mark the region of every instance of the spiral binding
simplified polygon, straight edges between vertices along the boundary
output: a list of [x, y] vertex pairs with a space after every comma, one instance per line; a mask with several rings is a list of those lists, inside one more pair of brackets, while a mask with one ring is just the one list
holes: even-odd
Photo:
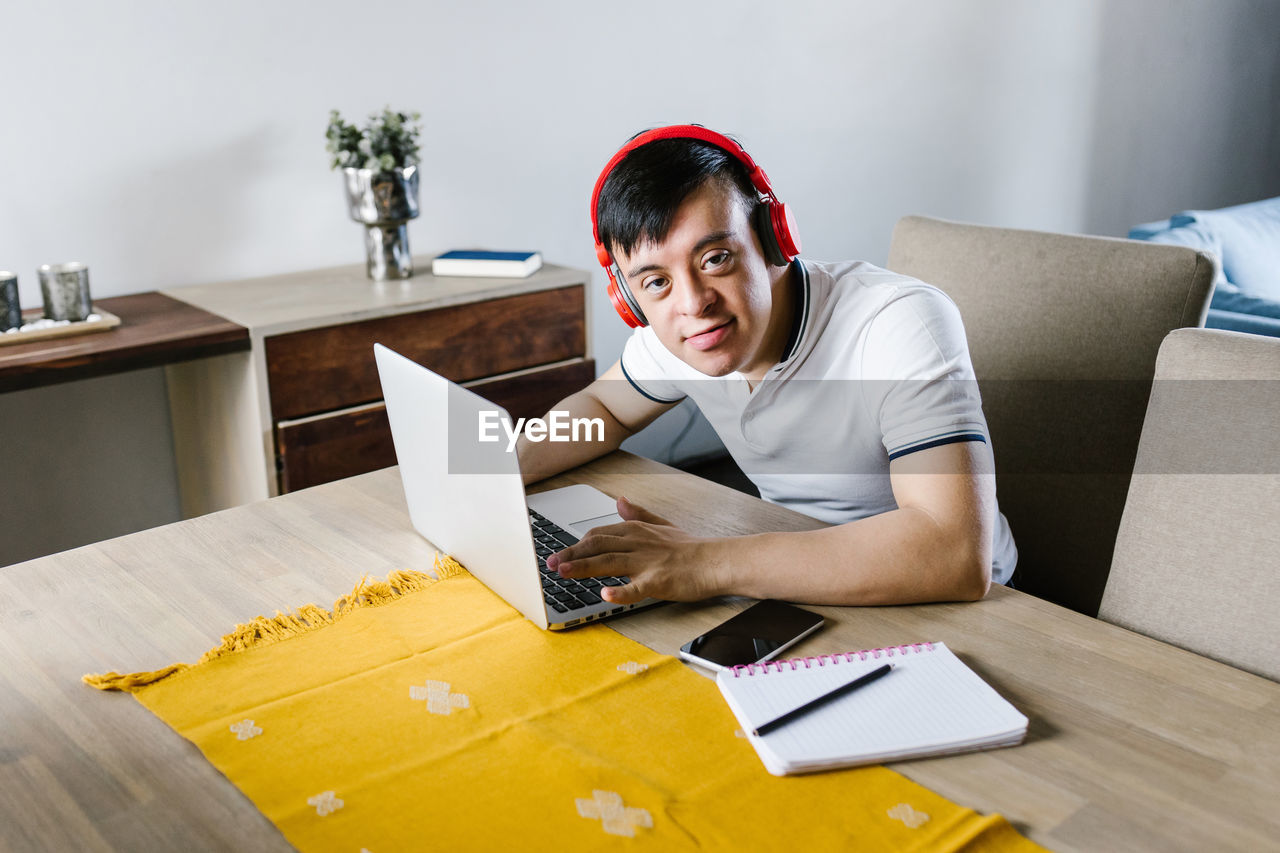
[[744, 674], [750, 676], [755, 675], [758, 668], [762, 674], [768, 673], [772, 667], [774, 672], [783, 672], [788, 666], [790, 671], [813, 668], [815, 664], [820, 667], [830, 664], [835, 665], [845, 662], [864, 661], [871, 659], [889, 658], [933, 650], [935, 645], [931, 642], [919, 643], [875, 648], [836, 654], [828, 654], [793, 658], [734, 666], [731, 671], [735, 679]]

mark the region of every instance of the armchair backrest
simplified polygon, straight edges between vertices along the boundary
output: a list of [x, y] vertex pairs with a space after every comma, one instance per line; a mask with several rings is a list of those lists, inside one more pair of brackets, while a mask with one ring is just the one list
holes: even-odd
[[1280, 601], [1280, 339], [1226, 331], [1189, 329], [1172, 332], [1161, 345], [1152, 392], [1099, 617], [1279, 681], [1274, 633]]
[[961, 313], [982, 395], [996, 461], [998, 498], [1020, 552], [1015, 582], [1021, 589], [1092, 615], [1098, 610], [1127, 490], [1160, 341], [1173, 329], [1202, 324], [1215, 272], [1212, 257], [1188, 248], [1125, 240], [989, 227], [911, 216], [900, 221], [895, 229], [887, 266], [941, 288], [955, 301]]

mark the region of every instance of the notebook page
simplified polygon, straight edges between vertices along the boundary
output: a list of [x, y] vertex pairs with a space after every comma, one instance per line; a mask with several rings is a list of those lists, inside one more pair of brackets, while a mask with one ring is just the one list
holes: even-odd
[[1026, 719], [940, 642], [931, 646], [908, 647], [908, 651], [850, 662], [841, 656], [836, 663], [776, 667], [735, 678], [725, 671], [717, 680], [744, 728], [749, 730], [888, 662], [895, 664], [893, 672], [760, 738], [749, 736], [768, 765], [796, 769], [879, 762], [902, 757], [1016, 742], [1025, 730]]

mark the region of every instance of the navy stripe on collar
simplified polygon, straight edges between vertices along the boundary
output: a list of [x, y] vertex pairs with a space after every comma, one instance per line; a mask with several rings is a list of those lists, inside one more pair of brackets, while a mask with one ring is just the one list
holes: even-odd
[[792, 261], [793, 271], [799, 271], [800, 284], [793, 294], [793, 303], [794, 309], [792, 326], [779, 364], [785, 363], [794, 355], [802, 340], [807, 326], [810, 298], [810, 284], [807, 269], [798, 257]]

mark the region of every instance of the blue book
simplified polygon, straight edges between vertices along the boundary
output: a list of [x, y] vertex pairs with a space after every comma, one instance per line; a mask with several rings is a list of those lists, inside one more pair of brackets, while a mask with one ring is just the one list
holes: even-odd
[[522, 278], [530, 275], [543, 265], [540, 252], [510, 251], [455, 250], [441, 254], [432, 260], [432, 273], [438, 276], [464, 276]]

